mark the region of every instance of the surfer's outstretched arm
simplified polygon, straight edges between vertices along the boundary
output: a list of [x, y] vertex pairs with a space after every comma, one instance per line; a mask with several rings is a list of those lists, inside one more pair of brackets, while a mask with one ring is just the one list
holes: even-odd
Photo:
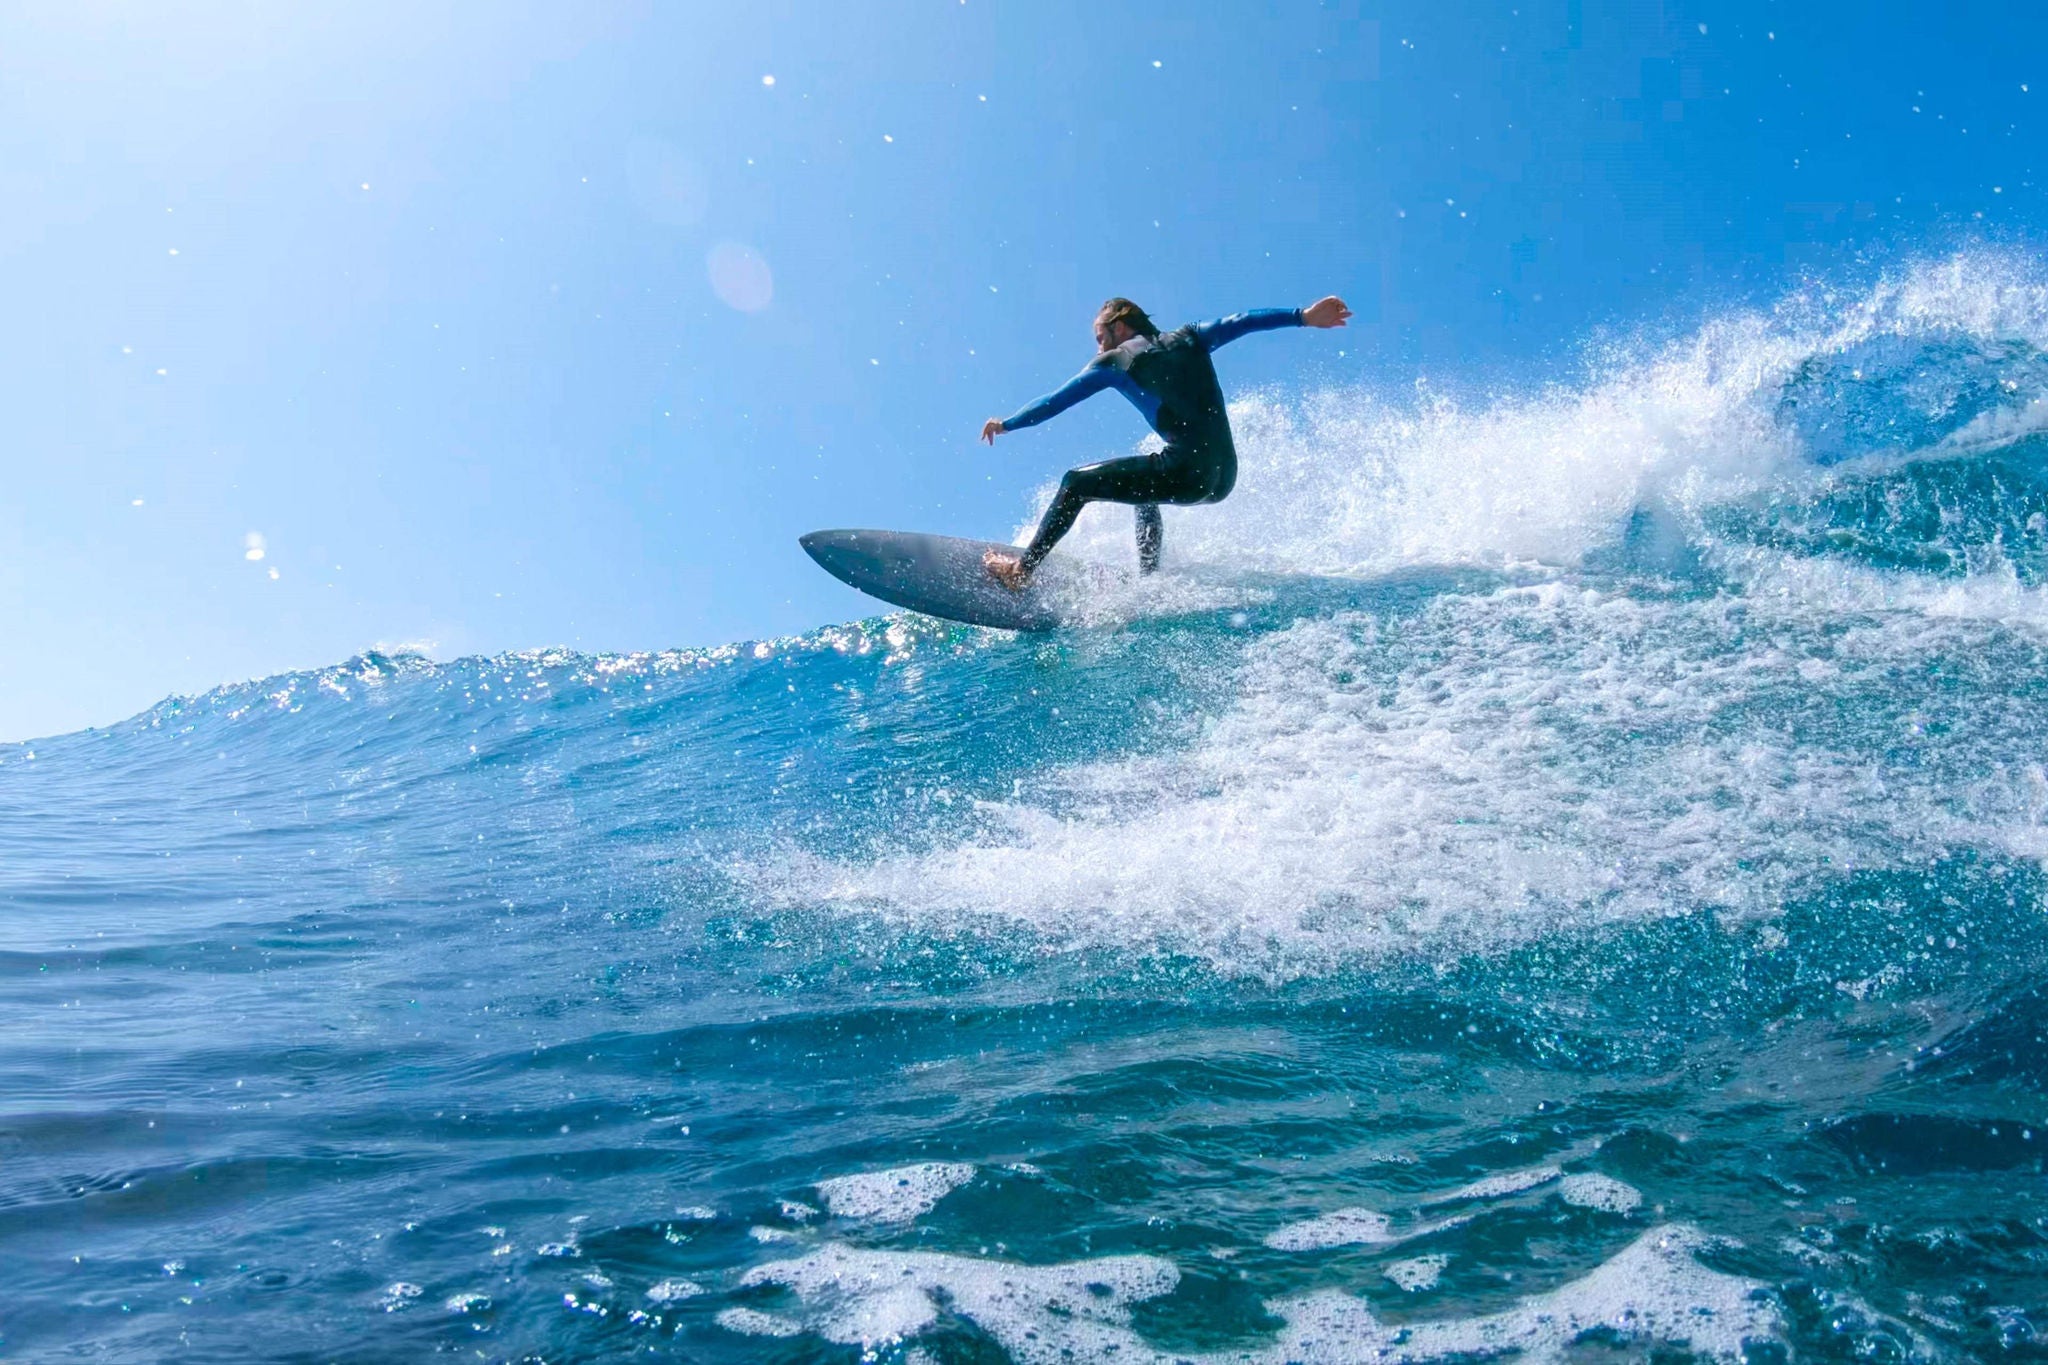
[[1026, 406], [1010, 417], [1002, 419], [990, 419], [984, 425], [981, 438], [992, 445], [995, 436], [1038, 424], [1060, 413], [1091, 395], [1113, 386], [1119, 373], [1114, 367], [1097, 362], [1092, 363], [1058, 389]]
[[1331, 327], [1344, 326], [1351, 314], [1349, 308], [1336, 296], [1329, 296], [1305, 308], [1249, 310], [1218, 320], [1195, 324], [1194, 329], [1206, 347], [1213, 350], [1250, 333], [1294, 326]]
[[1195, 324], [1194, 330], [1209, 350], [1213, 350], [1250, 333], [1303, 325], [1303, 309], [1274, 309], [1246, 310], [1224, 318]]

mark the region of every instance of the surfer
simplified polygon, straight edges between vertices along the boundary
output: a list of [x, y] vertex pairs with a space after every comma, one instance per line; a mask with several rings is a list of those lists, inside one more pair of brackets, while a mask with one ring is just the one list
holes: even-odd
[[1254, 310], [1161, 333], [1138, 304], [1118, 296], [1105, 302], [1092, 325], [1100, 354], [1066, 384], [1006, 419], [989, 418], [980, 437], [992, 446], [996, 436], [1040, 423], [1095, 393], [1112, 387], [1124, 394], [1166, 444], [1160, 451], [1082, 466], [1066, 473], [1030, 544], [1019, 553], [991, 550], [984, 554], [984, 567], [1007, 588], [1022, 592], [1038, 566], [1091, 500], [1134, 504], [1140, 572], [1150, 573], [1158, 565], [1164, 533], [1159, 504], [1188, 505], [1221, 501], [1235, 486], [1236, 455], [1223, 399], [1209, 353], [1247, 333], [1291, 326], [1342, 327], [1352, 313], [1340, 298], [1328, 296], [1304, 308]]

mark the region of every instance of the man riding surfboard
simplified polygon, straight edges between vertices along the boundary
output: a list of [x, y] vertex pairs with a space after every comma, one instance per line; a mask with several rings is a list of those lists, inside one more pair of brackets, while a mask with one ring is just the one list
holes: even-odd
[[1093, 326], [1100, 354], [1064, 386], [1005, 419], [988, 419], [980, 437], [992, 446], [996, 436], [1040, 423], [1096, 392], [1112, 387], [1123, 393], [1167, 444], [1157, 452], [1094, 463], [1068, 471], [1029, 545], [1018, 554], [992, 549], [983, 556], [987, 570], [1009, 589], [1022, 592], [1039, 564], [1071, 527], [1083, 506], [1094, 500], [1134, 504], [1141, 572], [1152, 572], [1158, 564], [1164, 534], [1159, 504], [1187, 505], [1222, 501], [1235, 485], [1236, 455], [1223, 398], [1209, 353], [1247, 333], [1291, 326], [1342, 327], [1352, 313], [1339, 297], [1328, 296], [1304, 308], [1254, 310], [1161, 333], [1142, 309], [1128, 298], [1111, 298], [1099, 310]]

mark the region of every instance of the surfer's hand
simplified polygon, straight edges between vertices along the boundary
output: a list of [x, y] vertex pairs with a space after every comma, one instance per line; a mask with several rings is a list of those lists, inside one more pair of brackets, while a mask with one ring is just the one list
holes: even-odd
[[1320, 328], [1344, 327], [1352, 312], [1341, 299], [1333, 295], [1321, 299], [1302, 309], [1303, 325]]
[[995, 437], [1004, 432], [1004, 427], [1001, 419], [991, 418], [985, 422], [981, 432], [981, 438], [985, 443], [993, 445]]

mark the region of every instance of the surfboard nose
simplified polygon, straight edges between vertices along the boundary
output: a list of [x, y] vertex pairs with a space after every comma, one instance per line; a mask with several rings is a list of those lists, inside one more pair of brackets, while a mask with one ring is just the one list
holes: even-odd
[[829, 568], [829, 558], [853, 548], [854, 532], [845, 530], [819, 530], [802, 535], [799, 540], [801, 547], [816, 561]]
[[884, 599], [911, 606], [888, 594], [920, 578], [931, 578], [951, 573], [951, 566], [924, 563], [928, 557], [923, 548], [931, 538], [912, 534], [863, 529], [846, 528], [815, 531], [800, 537], [800, 544], [823, 569], [858, 589], [872, 593], [881, 588]]
[[854, 582], [856, 574], [877, 572], [881, 567], [872, 545], [863, 543], [862, 531], [851, 529], [829, 529], [810, 532], [800, 537], [800, 545], [822, 568], [845, 581]]

